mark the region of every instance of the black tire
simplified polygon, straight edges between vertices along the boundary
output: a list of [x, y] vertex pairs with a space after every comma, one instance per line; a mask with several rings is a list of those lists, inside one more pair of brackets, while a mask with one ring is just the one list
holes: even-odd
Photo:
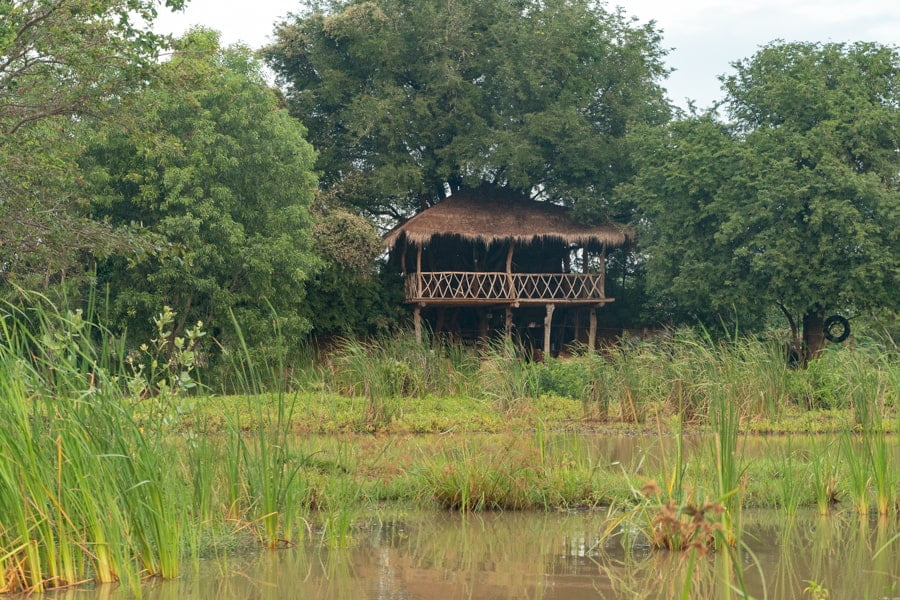
[[825, 320], [824, 325], [824, 335], [827, 340], [834, 343], [839, 343], [844, 341], [850, 336], [850, 325], [848, 320], [842, 316], [838, 315], [832, 315]]

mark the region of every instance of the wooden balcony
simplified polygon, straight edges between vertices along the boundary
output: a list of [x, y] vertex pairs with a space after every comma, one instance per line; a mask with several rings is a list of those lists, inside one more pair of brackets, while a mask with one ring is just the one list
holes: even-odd
[[604, 273], [569, 274], [483, 272], [440, 271], [408, 274], [405, 283], [406, 302], [424, 305], [478, 305], [503, 304], [516, 306], [558, 304], [601, 305], [614, 300], [605, 296], [605, 277]]

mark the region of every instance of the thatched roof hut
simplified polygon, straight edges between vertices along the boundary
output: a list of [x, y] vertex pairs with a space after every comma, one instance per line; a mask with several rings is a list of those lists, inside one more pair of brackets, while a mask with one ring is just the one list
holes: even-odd
[[584, 225], [574, 220], [569, 209], [547, 202], [530, 200], [518, 194], [510, 193], [483, 196], [475, 191], [457, 193], [400, 224], [383, 237], [385, 245], [390, 250], [405, 236], [407, 242], [414, 245], [427, 245], [436, 236], [457, 237], [470, 243], [479, 242], [485, 245], [513, 241], [518, 245], [526, 245], [540, 240], [561, 242], [566, 244], [598, 249], [603, 246], [614, 247], [621, 246], [632, 240], [634, 234], [626, 227], [618, 224]]
[[[569, 209], [552, 203], [530, 200], [519, 193], [503, 190], [481, 188], [458, 192], [397, 226], [383, 238], [392, 262], [405, 275], [405, 301], [412, 305], [416, 336], [421, 339], [423, 309], [433, 312], [433, 331], [464, 330], [466, 321], [477, 326], [480, 338], [486, 338], [500, 306], [503, 310], [503, 328], [508, 338], [516, 330], [529, 337], [538, 318], [534, 311], [543, 311], [543, 353], [551, 352], [553, 335], [557, 338], [556, 348], [566, 341], [579, 338], [580, 325], [576, 313], [588, 312], [589, 328], [587, 339], [590, 349], [595, 345], [597, 325], [596, 310], [615, 300], [604, 293], [607, 249], [628, 244], [634, 238], [631, 230], [619, 224], [587, 225], [575, 221]], [[573, 321], [572, 332], [557, 324], [554, 332], [553, 315], [559, 306], [557, 322]]]

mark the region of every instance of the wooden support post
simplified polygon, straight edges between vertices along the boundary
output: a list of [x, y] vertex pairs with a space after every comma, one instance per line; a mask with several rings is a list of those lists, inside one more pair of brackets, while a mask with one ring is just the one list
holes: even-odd
[[422, 335], [421, 312], [421, 306], [418, 304], [416, 304], [413, 309], [414, 324], [415, 338], [418, 343], [422, 343]]
[[552, 316], [555, 309], [555, 305], [551, 303], [546, 305], [546, 313], [544, 325], [544, 358], [550, 357], [551, 325], [552, 327]]
[[477, 314], [478, 314], [479, 324], [479, 341], [485, 344], [488, 342], [489, 334], [489, 323], [486, 310], [480, 309]]
[[511, 307], [505, 307], [505, 337], [507, 341], [511, 341], [512, 337], [513, 317], [513, 312]]
[[506, 270], [508, 282], [508, 294], [510, 299], [514, 299], [517, 297], [511, 270], [515, 242], [511, 240], [506, 259]]
[[416, 270], [417, 284], [416, 288], [417, 292], [417, 298], [422, 298], [422, 245], [417, 243], [417, 255]]
[[588, 347], [591, 352], [596, 349], [597, 323], [597, 319], [596, 308], [592, 307], [589, 314], [590, 321], [589, 322], [589, 332]]
[[601, 297], [605, 298], [605, 287], [606, 265], [606, 253], [607, 247], [604, 242], [602, 249], [600, 257], [600, 264], [599, 268], [600, 276], [600, 287]]

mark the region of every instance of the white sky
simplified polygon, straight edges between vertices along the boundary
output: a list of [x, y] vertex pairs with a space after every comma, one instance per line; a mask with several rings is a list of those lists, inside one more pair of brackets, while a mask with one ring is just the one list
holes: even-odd
[[[663, 84], [673, 102], [685, 108], [687, 98], [693, 99], [701, 109], [722, 98], [717, 75], [730, 72], [730, 62], [751, 56], [759, 46], [774, 40], [832, 42], [872, 41], [900, 46], [900, 0], [620, 0], [608, 2], [609, 6], [623, 6], [627, 15], [635, 16], [642, 22], [654, 19], [663, 33], [663, 46], [671, 49], [667, 59], [668, 66], [675, 70]], [[290, 12], [299, 10], [302, 0], [190, 0], [188, 7], [181, 14], [161, 13], [156, 28], [160, 32], [180, 34], [193, 25], [204, 25], [220, 31], [225, 44], [241, 41], [256, 49], [270, 41], [273, 24]]]

